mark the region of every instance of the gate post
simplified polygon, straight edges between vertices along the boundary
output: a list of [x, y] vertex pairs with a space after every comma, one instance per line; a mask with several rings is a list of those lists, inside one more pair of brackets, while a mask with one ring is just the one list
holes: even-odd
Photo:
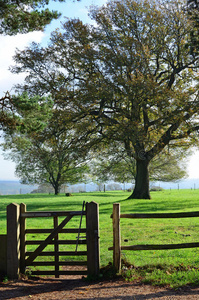
[[87, 247], [87, 259], [88, 275], [95, 278], [99, 276], [100, 270], [100, 259], [99, 238], [99, 207], [98, 203], [94, 202], [89, 202], [91, 203], [86, 203], [86, 227]]
[[121, 245], [120, 226], [120, 204], [118, 203], [114, 203], [113, 206], [113, 264], [115, 268], [117, 273], [120, 273], [121, 269]]
[[20, 216], [20, 212], [19, 205], [13, 203], [7, 206], [7, 275], [9, 279], [18, 279], [19, 275], [20, 257], [20, 219], [19, 221]]
[[25, 242], [26, 240], [25, 235], [26, 223], [26, 219], [25, 217], [21, 217], [22, 213], [25, 213], [26, 211], [26, 205], [23, 203], [21, 203], [20, 206], [20, 271], [23, 275], [25, 272], [25, 258], [26, 246]]

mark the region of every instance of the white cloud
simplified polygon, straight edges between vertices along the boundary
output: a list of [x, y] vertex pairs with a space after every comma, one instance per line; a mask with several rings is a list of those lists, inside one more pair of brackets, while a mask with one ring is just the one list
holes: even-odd
[[199, 178], [199, 151], [195, 151], [195, 153], [191, 156], [188, 166], [188, 173], [190, 178]]
[[[33, 32], [24, 35], [20, 34], [13, 36], [0, 36], [0, 46], [1, 44], [0, 51], [0, 97], [7, 91], [11, 91], [13, 86], [18, 83], [23, 82], [24, 78], [24, 74], [16, 75], [18, 74], [12, 74], [9, 70], [9, 66], [14, 65], [13, 59], [14, 53], [15, 55], [16, 48], [22, 50], [29, 45], [33, 41], [40, 43], [44, 36], [44, 32]], [[15, 170], [15, 164], [12, 162], [4, 159], [0, 150], [0, 167], [1, 165], [0, 174], [0, 180], [12, 180], [17, 179], [14, 172]]]
[[11, 91], [12, 87], [17, 83], [22, 82], [24, 78], [24, 75], [20, 75], [12, 74], [9, 70], [9, 66], [13, 65], [13, 57], [17, 48], [21, 50], [22, 50], [32, 42], [34, 41], [40, 43], [43, 37], [44, 37], [44, 33], [42, 32], [31, 32], [33, 33], [23, 34], [19, 34], [15, 36], [0, 36], [0, 46], [1, 44], [0, 51], [0, 96], [2, 96], [4, 92], [9, 91]]

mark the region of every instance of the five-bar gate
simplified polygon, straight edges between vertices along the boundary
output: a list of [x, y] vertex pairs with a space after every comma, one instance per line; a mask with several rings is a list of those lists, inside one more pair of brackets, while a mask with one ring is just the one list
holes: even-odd
[[[61, 275], [83, 275], [98, 276], [100, 267], [99, 250], [99, 219], [98, 204], [94, 202], [86, 203], [86, 209], [81, 211], [39, 211], [35, 212], [26, 210], [26, 205], [22, 203], [21, 205], [11, 204], [7, 207], [7, 272], [9, 278], [17, 278], [20, 272], [24, 274], [28, 267], [34, 266], [38, 269], [31, 271], [31, 275], [53, 275], [57, 278]], [[29, 218], [40, 218], [42, 225], [46, 223], [44, 218], [52, 218], [53, 228], [26, 228], [26, 220]], [[73, 226], [70, 227], [71, 221], [76, 216], [80, 216], [80, 220], [73, 222]], [[85, 227], [81, 229], [82, 217], [86, 218]], [[30, 244], [32, 249], [35, 244], [35, 249], [31, 251], [26, 251]], [[41, 270], [44, 266], [49, 266], [51, 270]], [[85, 266], [83, 271], [75, 266]], [[44, 239], [40, 239], [39, 236], [46, 234]], [[81, 245], [85, 245], [83, 250], [79, 250]], [[71, 239], [71, 234], [75, 234], [75, 238]], [[28, 239], [31, 234], [35, 238]], [[81, 256], [84, 260], [76, 259]], [[50, 246], [50, 251], [45, 249]], [[65, 266], [70, 266], [68, 271]], [[66, 246], [70, 249], [65, 250]], [[69, 256], [69, 259], [64, 258]]]

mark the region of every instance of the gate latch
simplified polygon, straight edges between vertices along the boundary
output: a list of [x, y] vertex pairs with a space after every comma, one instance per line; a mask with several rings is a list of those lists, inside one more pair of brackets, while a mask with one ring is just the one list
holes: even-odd
[[85, 201], [83, 201], [82, 209], [81, 214], [79, 227], [78, 232], [77, 240], [76, 244], [76, 248], [75, 252], [77, 252], [79, 241], [81, 237], [80, 236], [81, 226], [82, 222], [83, 214], [85, 203]]

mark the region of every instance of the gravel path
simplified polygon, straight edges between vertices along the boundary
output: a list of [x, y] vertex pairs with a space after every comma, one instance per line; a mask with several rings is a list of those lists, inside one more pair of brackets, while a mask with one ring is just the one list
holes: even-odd
[[102, 300], [107, 299], [111, 300], [114, 299], [121, 300], [119, 299], [134, 300], [153, 299], [170, 300], [174, 299], [185, 300], [192, 300], [199, 299], [199, 287], [195, 288], [187, 287], [177, 290], [155, 287], [148, 285], [142, 285], [138, 283], [132, 283], [121, 280], [114, 280], [91, 283], [81, 279], [70, 279], [63, 277], [60, 279], [51, 279], [47, 278], [34, 280], [28, 280], [14, 281], [0, 284], [0, 299], [3, 300], [7, 299], [24, 300], [28, 299], [41, 300], [45, 299], [52, 300], [59, 300], [63, 299], [66, 300], [71, 299], [75, 300], [80, 299], [88, 299], [86, 300], [95, 299]]

